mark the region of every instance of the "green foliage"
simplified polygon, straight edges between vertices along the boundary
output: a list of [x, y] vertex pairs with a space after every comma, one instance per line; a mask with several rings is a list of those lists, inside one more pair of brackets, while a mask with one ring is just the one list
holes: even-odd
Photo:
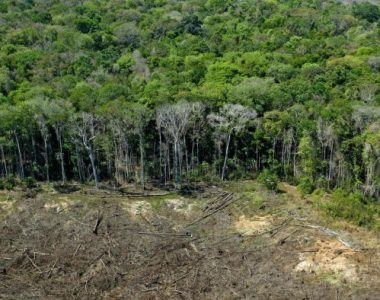
[[[95, 164], [101, 180], [163, 179], [172, 180], [174, 166], [173, 147], [170, 137], [161, 135], [161, 146], [154, 113], [163, 105], [183, 101], [203, 103], [205, 108], [201, 115], [189, 121], [179, 152], [184, 178], [209, 180], [217, 178], [223, 166], [223, 155], [228, 178], [243, 178], [269, 169], [281, 179], [297, 183], [302, 193], [308, 194], [315, 188], [332, 190], [338, 187], [363, 191], [369, 197], [375, 198], [380, 196], [379, 168], [380, 68], [379, 5], [358, 1], [352, 4], [335, 1], [258, 1], [192, 0], [186, 1], [148, 0], [86, 0], [80, 5], [73, 5], [74, 1], [40, 1], [0, 1], [0, 138], [5, 160], [0, 150], [0, 174], [42, 180], [49, 169], [53, 180], [61, 179], [62, 168], [67, 171], [67, 178], [81, 181], [92, 180], [89, 150], [94, 152]], [[258, 115], [233, 137], [227, 155], [225, 151], [228, 139], [225, 130], [218, 131], [207, 120], [207, 115], [218, 115], [226, 104], [242, 105], [243, 111], [256, 110]], [[90, 144], [84, 144], [80, 131], [89, 135]], [[145, 168], [141, 168], [142, 160], [136, 157], [146, 158]], [[141, 170], [146, 170], [146, 174], [136, 174]]]
[[355, 3], [353, 7], [353, 14], [358, 17], [366, 20], [370, 22], [375, 22], [380, 19], [380, 10], [378, 6], [369, 2], [365, 2], [361, 3]]
[[33, 66], [36, 62], [41, 56], [41, 52], [37, 50], [33, 50], [25, 49], [27, 50], [22, 50], [15, 53], [11, 55], [9, 55], [9, 61], [10, 69], [16, 72], [18, 80], [20, 80], [23, 78], [29, 78], [31, 74], [30, 71]]
[[93, 32], [97, 30], [98, 28], [98, 23], [97, 21], [87, 17], [80, 17], [75, 21], [76, 25], [76, 27], [80, 32], [85, 33]]
[[315, 63], [305, 63], [302, 67], [301, 72], [302, 76], [303, 76], [311, 80], [312, 80], [317, 76], [321, 74], [323, 74], [324, 70], [323, 69], [319, 64]]
[[114, 30], [114, 34], [117, 38], [117, 42], [122, 46], [134, 48], [138, 47], [138, 46], [140, 42], [140, 33], [138, 28], [135, 23], [131, 22], [127, 23], [126, 23], [116, 26]]
[[264, 169], [260, 174], [258, 178], [259, 182], [263, 184], [268, 189], [276, 192], [279, 181], [279, 180], [278, 176], [270, 170], [268, 169]]
[[341, 189], [336, 189], [332, 194], [328, 202], [324, 203], [323, 207], [329, 215], [335, 218], [341, 218], [347, 220], [356, 224], [356, 225], [370, 227], [375, 224], [375, 217], [377, 209], [375, 205], [366, 202], [366, 200], [363, 194], [359, 192], [350, 193]]
[[178, 33], [189, 33], [195, 35], [200, 35], [202, 32], [202, 23], [198, 16], [194, 15], [188, 15], [190, 16], [185, 16], [181, 21], [178, 28]]
[[267, 72], [267, 75], [272, 77], [275, 78], [276, 83], [277, 82], [282, 82], [288, 80], [295, 74], [295, 70], [293, 66], [288, 64], [279, 63], [271, 65]]
[[13, 177], [9, 177], [5, 178], [0, 178], [0, 190], [5, 190], [3, 189], [10, 190], [11, 190], [15, 188], [17, 184], [17, 182], [15, 178]]
[[306, 133], [305, 134], [305, 135], [301, 138], [299, 146], [300, 166], [303, 175], [311, 180], [313, 179], [316, 168], [315, 151], [315, 147], [313, 143], [313, 141], [310, 135]]
[[83, 82], [79, 82], [72, 90], [70, 97], [70, 99], [74, 106], [79, 110], [87, 111], [91, 111], [94, 107], [94, 105], [96, 102], [96, 96], [94, 90], [94, 88], [88, 84]]
[[209, 82], [223, 83], [227, 83], [231, 82], [238, 72], [238, 70], [236, 66], [229, 64], [231, 63], [223, 62], [216, 62], [208, 67], [208, 71], [206, 75], [206, 80]]
[[116, 63], [117, 63], [117, 70], [124, 73], [124, 74], [128, 75], [131, 73], [132, 69], [132, 67], [134, 64], [135, 63], [132, 55], [130, 54], [125, 54], [118, 59]]
[[24, 183], [26, 187], [30, 189], [35, 188], [37, 187], [37, 183], [35, 179], [33, 177], [29, 176], [27, 177], [23, 180], [23, 184]]
[[210, 166], [207, 162], [203, 162], [203, 163], [198, 165], [191, 173], [189, 176], [189, 179], [193, 181], [196, 181], [211, 182], [218, 179], [217, 178], [213, 178], [212, 173], [212, 166]]
[[309, 177], [305, 176], [302, 176], [298, 181], [297, 189], [298, 187], [298, 189], [303, 195], [310, 194], [312, 193], [315, 187], [312, 181]]
[[270, 65], [270, 62], [268, 58], [268, 54], [264, 52], [260, 51], [256, 51], [254, 52], [247, 52], [243, 53], [239, 61], [239, 66], [243, 73], [245, 75], [249, 77], [254, 76], [258, 76], [260, 77], [265, 76], [266, 72]]
[[51, 23], [52, 19], [52, 17], [50, 13], [45, 11], [41, 11], [35, 10], [31, 12], [31, 18], [34, 22], [39, 23], [47, 24]]

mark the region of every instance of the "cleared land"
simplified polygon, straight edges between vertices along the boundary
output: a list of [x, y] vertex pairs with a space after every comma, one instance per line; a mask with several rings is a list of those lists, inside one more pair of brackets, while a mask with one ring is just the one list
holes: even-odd
[[80, 186], [67, 189], [51, 188], [41, 192], [27, 191], [3, 192], [0, 195], [0, 299], [294, 299], [378, 299], [380, 294], [380, 234], [340, 222], [331, 223], [312, 202], [302, 198], [292, 186], [282, 184], [280, 193], [276, 194], [266, 191], [254, 182], [248, 182], [230, 183], [222, 187], [198, 186], [192, 193], [183, 195], [152, 188], [146, 196], [124, 191], [95, 191], [90, 188]]

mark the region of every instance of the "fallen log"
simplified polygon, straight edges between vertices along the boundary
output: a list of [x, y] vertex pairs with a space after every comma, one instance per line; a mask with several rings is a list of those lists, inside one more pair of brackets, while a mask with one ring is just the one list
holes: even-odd
[[98, 229], [101, 222], [103, 218], [103, 217], [98, 211], [98, 214], [96, 222], [94, 227], [93, 232], [96, 235], [98, 235]]
[[321, 231], [327, 235], [336, 237], [339, 242], [345, 246], [353, 250], [357, 251], [353, 245], [348, 241], [344, 240], [342, 236], [337, 232], [325, 227], [319, 225], [309, 224], [295, 224], [295, 226], [299, 226], [308, 228], [315, 229]]
[[207, 214], [199, 218], [186, 226], [187, 227], [188, 227], [192, 226], [208, 218], [218, 212], [224, 209], [230, 205], [238, 199], [233, 199], [233, 195], [232, 193], [230, 194], [223, 199], [225, 199], [223, 203], [217, 206], [214, 210]]

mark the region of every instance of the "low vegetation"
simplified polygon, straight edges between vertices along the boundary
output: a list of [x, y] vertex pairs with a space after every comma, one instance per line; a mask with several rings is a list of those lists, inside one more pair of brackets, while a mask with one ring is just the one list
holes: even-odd
[[319, 195], [315, 197], [320, 199], [317, 202], [324, 211], [330, 216], [334, 218], [343, 219], [359, 226], [363, 226], [377, 230], [380, 230], [380, 204], [368, 203], [368, 201], [361, 192], [350, 193], [341, 189], [339, 189], [334, 191], [331, 195], [325, 196]]

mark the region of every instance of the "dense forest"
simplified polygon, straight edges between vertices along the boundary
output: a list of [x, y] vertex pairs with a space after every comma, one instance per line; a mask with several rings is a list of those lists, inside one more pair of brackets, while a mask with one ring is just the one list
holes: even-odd
[[297, 185], [304, 194], [319, 189], [328, 191], [339, 189], [369, 199], [379, 199], [380, 188], [380, 6], [369, 2], [342, 3], [337, 1], [303, 0], [89, 0], [1, 0], [0, 7], [0, 187], [12, 186], [17, 177], [21, 182], [74, 180], [84, 182], [120, 184], [133, 181], [144, 188], [145, 182], [180, 185], [194, 181], [210, 181], [258, 177], [271, 188], [281, 179]]

